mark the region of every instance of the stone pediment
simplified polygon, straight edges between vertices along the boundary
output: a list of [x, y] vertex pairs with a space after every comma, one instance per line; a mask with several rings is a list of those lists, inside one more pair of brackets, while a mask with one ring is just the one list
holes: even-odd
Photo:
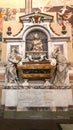
[[63, 37], [63, 35], [61, 36], [57, 35], [53, 30], [50, 25], [50, 21], [51, 23], [54, 17], [51, 15], [46, 14], [44, 13], [38, 12], [34, 12], [27, 14], [19, 17], [19, 18], [23, 25], [21, 30], [15, 35], [11, 36], [13, 35], [10, 35], [5, 38], [4, 37], [4, 41], [9, 42], [25, 42], [26, 40], [27, 35], [30, 33], [30, 38], [28, 39], [32, 39], [33, 35], [35, 32], [39, 33], [39, 34], [42, 39], [43, 31], [47, 38], [47, 41], [56, 42], [64, 42], [69, 41], [70, 37], [64, 35]]
[[25, 22], [30, 22], [37, 23], [47, 21], [51, 22], [53, 20], [53, 16], [52, 15], [44, 14], [46, 13], [36, 12], [32, 12], [32, 13], [21, 16], [19, 18], [22, 23]]

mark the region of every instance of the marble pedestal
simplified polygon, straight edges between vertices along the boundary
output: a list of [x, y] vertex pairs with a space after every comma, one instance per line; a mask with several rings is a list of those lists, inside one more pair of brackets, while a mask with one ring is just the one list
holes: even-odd
[[66, 108], [65, 110], [69, 110], [67, 109], [68, 107], [73, 105], [72, 90], [73, 89], [36, 89], [30, 88], [32, 89], [3, 89], [2, 92], [2, 105], [6, 106], [5, 107], [5, 108], [10, 107], [16, 107], [17, 109], [17, 111], [25, 111], [27, 110], [28, 112], [29, 108], [50, 108], [51, 111], [56, 111], [56, 109], [57, 107]]
[[6, 107], [13, 108], [11, 107], [16, 108], [17, 107], [18, 99], [18, 90], [14, 89], [3, 89], [2, 92], [2, 106], [6, 106], [4, 107], [8, 108]]
[[50, 110], [49, 109], [52, 111], [56, 111], [56, 108], [66, 108], [63, 110], [68, 110], [68, 108], [71, 104], [72, 107], [73, 103], [72, 94], [72, 90], [70, 89], [26, 89], [22, 90], [18, 90], [18, 101], [17, 110], [20, 111], [29, 110], [29, 108], [39, 108], [39, 111], [41, 107], [42, 109], [40, 110], [43, 110], [43, 108], [50, 108], [46, 110]]

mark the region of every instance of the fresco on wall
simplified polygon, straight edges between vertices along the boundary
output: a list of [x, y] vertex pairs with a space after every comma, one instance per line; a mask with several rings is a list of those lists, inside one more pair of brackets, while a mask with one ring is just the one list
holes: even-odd
[[66, 25], [72, 26], [71, 27], [71, 37], [72, 47], [73, 49], [73, 6], [63, 6], [62, 8], [57, 11], [57, 20], [58, 24], [62, 27], [63, 33], [64, 33], [66, 29]]
[[[7, 110], [26, 111], [67, 111], [71, 109], [71, 106], [73, 109], [72, 87], [69, 81], [69, 73], [68, 73], [70, 62], [68, 61], [66, 53], [67, 49], [67, 43], [68, 37], [65, 37], [66, 31], [66, 27], [67, 23], [70, 24], [72, 20], [71, 18], [73, 18], [72, 9], [71, 9], [69, 13], [69, 8], [66, 10], [68, 11], [65, 15], [65, 12], [66, 6], [65, 9], [61, 3], [61, 6], [57, 5], [59, 4], [57, 0], [56, 1], [56, 6], [54, 6], [51, 2], [51, 0], [50, 1], [46, 0], [45, 4], [40, 0], [37, 7], [37, 3], [32, 9], [32, 12], [36, 12], [38, 18], [36, 21], [35, 13], [32, 13], [26, 16], [21, 17], [21, 18], [22, 23], [25, 22], [25, 29], [23, 26], [22, 33], [22, 40], [19, 40], [19, 36], [21, 35], [10, 37], [13, 39], [7, 39], [7, 64], [6, 62], [5, 85], [2, 91], [2, 99], [5, 99], [2, 101], [2, 105], [4, 105], [6, 111]], [[3, 21], [6, 22], [13, 21], [17, 20], [17, 13], [21, 16], [23, 12], [25, 15], [25, 8], [18, 8], [20, 9], [14, 8], [15, 9], [9, 8], [1, 8], [1, 21], [2, 19], [1, 24], [2, 26]], [[52, 13], [53, 11], [56, 17], [55, 21], [58, 25], [62, 27], [62, 32], [63, 30], [61, 37], [60, 36], [55, 34], [50, 27], [50, 22], [48, 25], [49, 14]], [[29, 24], [30, 23], [32, 23], [33, 27]], [[25, 36], [25, 32], [27, 33], [26, 38]], [[30, 22], [27, 22], [27, 17], [29, 21]], [[53, 18], [52, 14], [50, 18]], [[1, 31], [3, 31], [3, 28], [1, 28]], [[62, 0], [61, 0], [60, 3], [64, 1]], [[30, 26], [30, 29], [27, 27]], [[12, 40], [11, 42], [9, 41], [8, 40]], [[42, 6], [41, 4], [40, 2], [42, 2]]]
[[0, 8], [0, 17], [4, 19], [5, 21], [14, 20], [16, 19], [16, 15], [17, 13], [21, 13], [25, 12], [25, 9], [23, 8], [15, 9], [17, 8]]
[[25, 8], [18, 8], [20, 9], [12, 8], [0, 8], [0, 41], [2, 41], [2, 37], [3, 29], [3, 22], [12, 21], [13, 21], [17, 20], [17, 14], [22, 15], [23, 12], [25, 15]]

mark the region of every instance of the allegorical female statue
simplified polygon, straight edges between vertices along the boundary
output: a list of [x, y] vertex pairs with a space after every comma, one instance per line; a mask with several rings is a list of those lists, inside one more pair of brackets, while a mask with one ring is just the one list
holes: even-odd
[[13, 83], [17, 82], [18, 79], [17, 74], [17, 64], [21, 61], [21, 57], [20, 57], [18, 52], [17, 52], [15, 48], [12, 48], [12, 50], [10, 54], [9, 55], [6, 69], [7, 76], [8, 82]]
[[59, 47], [57, 48], [56, 48], [52, 54], [52, 58], [53, 57], [56, 59], [57, 65], [56, 71], [54, 77], [53, 83], [56, 88], [59, 88], [59, 86], [63, 87], [67, 85], [65, 82], [66, 78], [67, 78], [68, 68], [69, 63], [68, 62], [66, 58], [61, 51]]

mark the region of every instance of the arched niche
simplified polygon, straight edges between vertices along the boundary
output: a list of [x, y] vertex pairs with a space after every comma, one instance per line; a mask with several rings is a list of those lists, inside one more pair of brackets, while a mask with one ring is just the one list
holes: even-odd
[[[44, 27], [40, 26], [36, 25], [38, 26], [35, 25], [35, 26], [28, 27], [25, 31], [23, 35], [24, 45], [25, 43], [24, 47], [25, 45], [25, 59], [27, 57], [27, 53], [31, 52], [31, 46], [32, 42], [34, 39], [34, 35], [37, 34], [38, 34], [40, 40], [41, 40], [43, 47], [43, 51], [46, 55], [46, 58], [50, 57], [49, 56], [49, 48], [48, 41], [50, 41], [50, 34], [48, 30]], [[38, 52], [41, 53], [43, 52]]]

